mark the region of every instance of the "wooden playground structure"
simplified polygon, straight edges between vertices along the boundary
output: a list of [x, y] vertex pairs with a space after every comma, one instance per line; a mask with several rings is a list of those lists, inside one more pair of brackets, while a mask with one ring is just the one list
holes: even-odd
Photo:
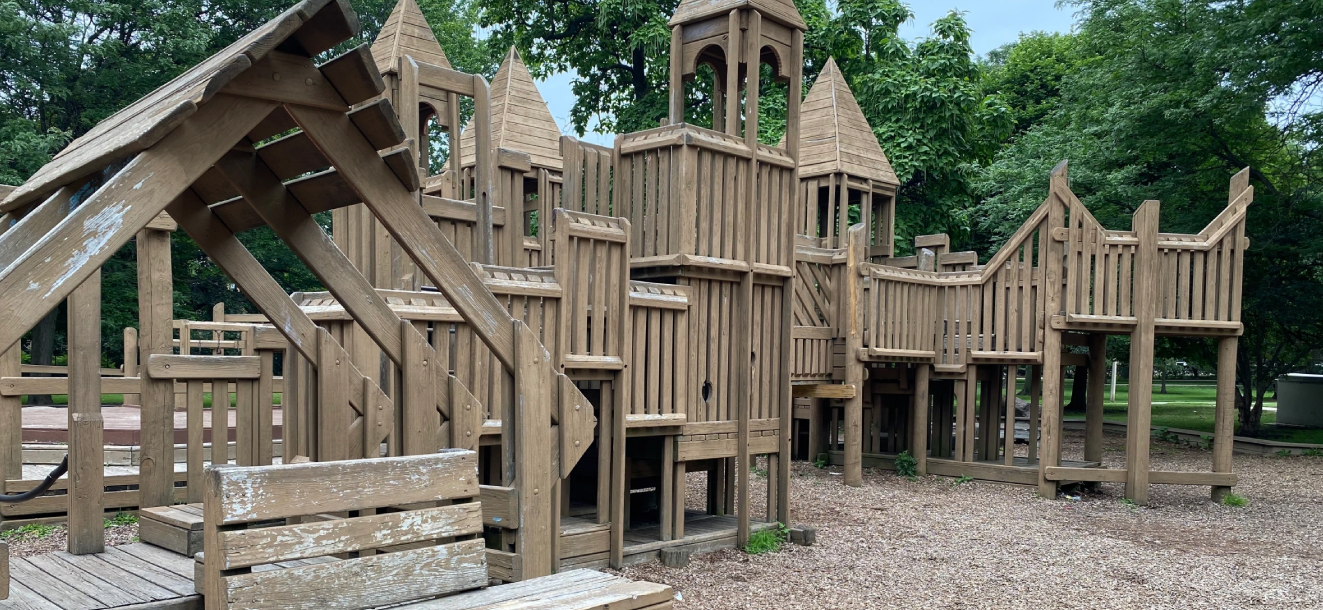
[[[435, 597], [497, 582], [521, 582], [453, 597], [455, 609], [578, 592], [546, 607], [668, 608], [669, 589], [576, 571], [746, 544], [752, 532], [789, 523], [791, 455], [843, 464], [847, 485], [909, 450], [922, 472], [1036, 485], [1049, 498], [1063, 481], [1125, 481], [1127, 496], [1143, 503], [1149, 483], [1230, 486], [1232, 405], [1245, 210], [1253, 196], [1244, 172], [1233, 178], [1229, 207], [1200, 235], [1159, 234], [1157, 202], [1143, 204], [1130, 231], [1103, 230], [1070, 191], [1064, 164], [1053, 173], [1050, 195], [1010, 242], [982, 266], [973, 253], [952, 253], [946, 236], [920, 236], [914, 257], [894, 256], [896, 177], [834, 62], [802, 96], [804, 23], [789, 0], [682, 1], [671, 21], [670, 119], [660, 128], [620, 135], [609, 148], [562, 137], [516, 50], [511, 48], [493, 81], [453, 70], [414, 0], [400, 0], [374, 43], [313, 62], [358, 32], [354, 13], [340, 0], [307, 0], [92, 129], [0, 202], [0, 310], [11, 322], [1, 328], [0, 408], [0, 492], [17, 495], [43, 486], [24, 465], [22, 396], [67, 393], [68, 476], [28, 501], [0, 501], [0, 528], [57, 518], [69, 522], [69, 552], [56, 557], [82, 576], [54, 584], [38, 560], [14, 560], [14, 599], [37, 608], [65, 607], [52, 592], [76, 588], [94, 609], [157, 602], [161, 607], [374, 607]], [[1131, 370], [1151, 370], [1156, 334], [1219, 338], [1218, 432], [1209, 473], [1150, 472], [1147, 374], [1132, 378], [1126, 469], [1100, 469], [1104, 335], [1131, 334]], [[212, 321], [173, 317], [170, 238], [182, 229], [262, 313], [213, 312]], [[140, 321], [126, 336], [124, 369], [101, 370], [100, 266], [132, 239], [137, 249]], [[66, 377], [24, 377], [19, 341], [47, 312], [68, 299], [69, 357]], [[326, 287], [326, 292], [287, 294], [235, 236], [267, 225]], [[123, 393], [139, 412], [133, 473], [108, 475], [101, 393]], [[1061, 456], [1062, 367], [1090, 366], [1085, 456]], [[760, 65], [788, 87], [787, 134], [778, 147], [757, 140]], [[686, 122], [684, 85], [711, 67], [712, 130]], [[139, 509], [142, 544], [105, 548], [102, 518], [120, 509]], [[158, 589], [125, 585], [100, 595], [106, 563], [162, 574]], [[1030, 415], [1016, 417], [1013, 385], [1021, 365], [1032, 388]], [[756, 457], [766, 456], [765, 504], [752, 491]], [[362, 596], [319, 598], [318, 583], [339, 583]], [[433, 124], [445, 133], [448, 159], [434, 165]], [[689, 499], [687, 481], [703, 472], [707, 497]], [[445, 575], [446, 587], [417, 581], [410, 569]], [[314, 541], [283, 550], [271, 546], [291, 533]], [[1016, 456], [1017, 421], [1027, 432], [1027, 456]], [[376, 584], [361, 581], [367, 567], [389, 576]], [[331, 216], [329, 236], [315, 215]]]

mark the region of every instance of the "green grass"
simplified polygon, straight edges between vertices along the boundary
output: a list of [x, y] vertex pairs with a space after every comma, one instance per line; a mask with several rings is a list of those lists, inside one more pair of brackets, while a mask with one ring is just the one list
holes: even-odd
[[[1152, 427], [1158, 428], [1184, 429], [1212, 433], [1214, 429], [1214, 418], [1216, 394], [1215, 382], [1210, 380], [1172, 380], [1167, 383], [1167, 394], [1160, 393], [1161, 383], [1155, 379], [1152, 394]], [[1276, 401], [1265, 401], [1262, 422], [1265, 426], [1261, 435], [1264, 439], [1300, 443], [1323, 444], [1323, 429], [1307, 429], [1275, 428], [1276, 412], [1267, 410], [1276, 408]], [[1104, 419], [1108, 421], [1125, 422], [1127, 418], [1128, 384], [1118, 383], [1115, 401], [1111, 400], [1110, 383], [1104, 389]], [[1067, 379], [1063, 381], [1065, 388], [1065, 402], [1069, 403], [1073, 387], [1073, 380]], [[1068, 413], [1066, 417], [1080, 417], [1078, 413]], [[1023, 389], [1024, 379], [1017, 384]]]
[[2, 532], [0, 532], [0, 540], [13, 540], [27, 538], [45, 538], [54, 532], [56, 527], [51, 525], [37, 524], [28, 524], [20, 527]]
[[1229, 507], [1243, 507], [1249, 505], [1249, 500], [1247, 497], [1228, 492], [1222, 499], [1222, 504]]
[[743, 549], [746, 554], [757, 555], [777, 551], [788, 540], [789, 528], [779, 522], [775, 527], [751, 533], [748, 542]]
[[130, 525], [138, 523], [138, 516], [132, 513], [120, 512], [113, 517], [104, 520], [104, 527], [108, 529], [111, 528], [126, 525]]

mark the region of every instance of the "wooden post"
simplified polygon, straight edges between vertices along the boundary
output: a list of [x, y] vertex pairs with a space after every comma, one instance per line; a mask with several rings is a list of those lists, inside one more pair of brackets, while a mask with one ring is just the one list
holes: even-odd
[[927, 442], [929, 430], [929, 412], [930, 406], [929, 396], [930, 364], [922, 363], [916, 366], [911, 420], [913, 428], [911, 434], [911, 454], [916, 462], [916, 473], [920, 476], [926, 475], [926, 464], [928, 451]]
[[1105, 376], [1106, 370], [1106, 335], [1098, 333], [1091, 333], [1088, 338], [1089, 356], [1089, 376], [1086, 391], [1086, 428], [1084, 450], [1084, 460], [1091, 462], [1101, 462], [1103, 455], [1103, 433]]
[[1029, 432], [1027, 458], [1028, 463], [1032, 465], [1037, 463], [1039, 459], [1039, 452], [1041, 397], [1042, 390], [1041, 385], [1041, 379], [1042, 367], [1035, 365], [1029, 367], [1030, 401]]
[[[737, 547], [744, 547], [748, 543], [751, 511], [749, 484], [753, 467], [752, 456], [749, 452], [749, 431], [753, 386], [752, 338], [753, 295], [753, 273], [748, 271], [740, 277], [738, 310], [748, 315], [738, 323], [732, 367], [739, 393], [732, 402], [737, 411], [738, 424], [737, 449], [737, 530], [736, 541]], [[755, 11], [748, 14], [747, 48], [742, 52], [748, 67], [745, 109], [745, 145], [756, 152], [758, 144], [757, 139], [759, 88], [759, 58], [758, 47], [761, 37], [761, 16]], [[741, 205], [745, 229], [737, 240], [736, 257], [742, 255], [752, 263], [755, 248], [752, 215], [758, 205], [757, 164], [756, 156], [750, 160]], [[738, 63], [732, 63], [729, 68], [738, 73]]]
[[[140, 507], [170, 506], [173, 502], [173, 462], [174, 380], [152, 380], [146, 366], [140, 368], [141, 386], [140, 430], [142, 454], [139, 478]], [[152, 354], [170, 354], [173, 350], [173, 291], [171, 269], [170, 232], [146, 229], [136, 233], [138, 269], [139, 313], [139, 363], [146, 363]]]
[[1150, 456], [1151, 395], [1154, 352], [1154, 337], [1157, 302], [1159, 254], [1157, 244], [1158, 236], [1159, 202], [1151, 200], [1145, 202], [1134, 215], [1133, 227], [1139, 240], [1134, 264], [1135, 276], [1133, 297], [1136, 325], [1131, 335], [1130, 378], [1128, 397], [1127, 422], [1126, 497], [1140, 505], [1147, 504]]
[[552, 501], [551, 443], [550, 426], [551, 418], [549, 398], [552, 387], [547, 362], [549, 355], [536, 336], [522, 321], [516, 320], [512, 322], [515, 338], [514, 402], [515, 470], [520, 499], [520, 524], [517, 535], [517, 550], [521, 558], [524, 579], [551, 575]]
[[68, 300], [69, 388], [68, 393], [69, 458], [68, 527], [67, 551], [74, 555], [102, 553], [105, 548], [103, 485], [104, 458], [103, 427], [101, 409], [101, 273], [98, 269], [72, 293]]
[[1002, 368], [1005, 370], [1004, 381], [1001, 385], [1001, 391], [998, 396], [1003, 408], [1004, 416], [1003, 439], [1004, 447], [1003, 454], [1004, 464], [1008, 466], [1014, 466], [1015, 407], [1017, 382], [1015, 365], [1008, 365]]
[[[475, 150], [476, 208], [477, 217], [475, 231], [474, 258], [476, 263], [493, 264], [495, 260], [492, 207], [493, 203], [493, 173], [495, 169], [495, 152], [492, 146], [490, 127], [491, 123], [490, 87], [481, 75], [473, 75], [474, 99]], [[513, 210], [507, 210], [507, 217], [511, 214]], [[458, 164], [455, 164], [455, 171], [459, 171]]]
[[[1235, 391], [1238, 337], [1233, 336], [1220, 338], [1218, 344], [1217, 384], [1213, 457], [1213, 472], [1224, 473], [1232, 472], [1232, 460], [1234, 440], [1235, 410]], [[1219, 502], [1232, 490], [1229, 486], [1212, 486], [1212, 500]]]
[[674, 124], [684, 123], [684, 87], [682, 73], [682, 63], [678, 58], [683, 54], [682, 31], [681, 26], [673, 26], [671, 31], [670, 52], [671, 61], [669, 63], [669, 124]]
[[[1062, 265], [1062, 244], [1053, 239], [1047, 239], [1043, 258], [1045, 269], [1044, 315], [1047, 323], [1043, 326], [1043, 339], [1042, 408], [1040, 430], [1041, 440], [1038, 482], [1038, 495], [1054, 500], [1059, 484], [1046, 478], [1046, 468], [1060, 465], [1060, 425], [1062, 414], [1062, 378], [1060, 362], [1061, 354], [1061, 332], [1051, 326], [1051, 316], [1061, 313]], [[1048, 212], [1047, 232], [1064, 225], [1064, 211], [1069, 199], [1067, 165], [1063, 162], [1052, 171], [1050, 196], [1053, 200]]]
[[[123, 332], [123, 341], [124, 377], [137, 377], [139, 373], [138, 352], [138, 332], [136, 328], [126, 327]], [[141, 399], [139, 394], [124, 394], [123, 404], [141, 405]]]
[[866, 305], [863, 301], [865, 283], [861, 280], [859, 269], [866, 255], [866, 243], [867, 235], [865, 227], [858, 226], [850, 228], [845, 275], [846, 309], [848, 313], [848, 330], [846, 335], [845, 376], [846, 384], [855, 387], [854, 396], [845, 401], [844, 445], [844, 484], [852, 486], [862, 486], [862, 426], [865, 365], [859, 358], [859, 351], [862, 347], [863, 318]]

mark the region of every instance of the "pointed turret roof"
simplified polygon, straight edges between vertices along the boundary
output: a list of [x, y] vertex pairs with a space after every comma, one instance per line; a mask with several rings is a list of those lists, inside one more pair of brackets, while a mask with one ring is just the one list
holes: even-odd
[[[515, 48], [511, 47], [490, 85], [492, 145], [528, 153], [534, 166], [561, 170], [563, 162], [560, 152], [560, 131], [526, 66]], [[474, 164], [474, 140], [473, 121], [471, 118], [461, 135], [461, 166]]]
[[399, 0], [371, 47], [371, 51], [379, 71], [383, 73], [395, 72], [399, 58], [408, 55], [420, 61], [447, 68], [451, 65], [415, 0]]
[[806, 25], [799, 13], [792, 0], [682, 0], [669, 23], [672, 26], [699, 21], [713, 16], [726, 14], [735, 9], [747, 7], [758, 10], [763, 16], [772, 18], [788, 26], [806, 31]]
[[800, 176], [808, 176], [839, 172], [896, 185], [898, 180], [885, 154], [833, 58], [829, 58], [826, 65], [812, 86], [801, 108], [800, 151]]

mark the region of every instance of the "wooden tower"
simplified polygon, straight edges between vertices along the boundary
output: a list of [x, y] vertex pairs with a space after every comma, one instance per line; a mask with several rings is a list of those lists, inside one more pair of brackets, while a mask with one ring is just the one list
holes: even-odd
[[[495, 229], [497, 245], [497, 263], [510, 266], [534, 266], [550, 264], [550, 256], [543, 260], [540, 253], [549, 251], [549, 230], [535, 231], [535, 227], [549, 227], [551, 211], [559, 206], [563, 165], [560, 149], [560, 131], [524, 62], [515, 48], [510, 47], [491, 84], [491, 137], [493, 145], [498, 151], [514, 151], [526, 155], [497, 154], [496, 199], [508, 208], [513, 204], [522, 209], [505, 210], [505, 219]], [[462, 133], [460, 164], [462, 175], [471, 177], [476, 164], [474, 123], [471, 118]]]
[[847, 235], [850, 224], [849, 207], [856, 206], [859, 210], [859, 221], [870, 227], [869, 258], [894, 256], [895, 195], [899, 182], [885, 154], [833, 58], [829, 59], [803, 102], [800, 138], [801, 155], [799, 172], [802, 207], [796, 217], [796, 234], [809, 238], [799, 242], [818, 247], [838, 249], [847, 247]]
[[[664, 437], [665, 461], [674, 462], [675, 506], [682, 508], [686, 470], [703, 469], [709, 473], [708, 513], [737, 517], [737, 544], [744, 544], [750, 532], [749, 482], [753, 456], [768, 454], [768, 521], [788, 522], [790, 299], [794, 245], [792, 217], [797, 179], [804, 23], [791, 2], [783, 0], [683, 1], [672, 18], [669, 125], [616, 138], [615, 196], [616, 207], [630, 219], [633, 276], [687, 286], [692, 298], [688, 328], [671, 331], [687, 334], [691, 386], [673, 398], [687, 418], [681, 429], [657, 428], [645, 433]], [[789, 86], [786, 148], [770, 146], [757, 142], [761, 64], [769, 64], [774, 79]], [[694, 80], [703, 63], [713, 68], [714, 130], [685, 123], [684, 81]], [[666, 355], [636, 354], [632, 366], [652, 366], [651, 360]], [[675, 510], [675, 536], [683, 536], [684, 511]], [[642, 400], [622, 401], [640, 413]], [[633, 392], [650, 395], [651, 387], [633, 387]], [[626, 485], [622, 472], [615, 482]]]

